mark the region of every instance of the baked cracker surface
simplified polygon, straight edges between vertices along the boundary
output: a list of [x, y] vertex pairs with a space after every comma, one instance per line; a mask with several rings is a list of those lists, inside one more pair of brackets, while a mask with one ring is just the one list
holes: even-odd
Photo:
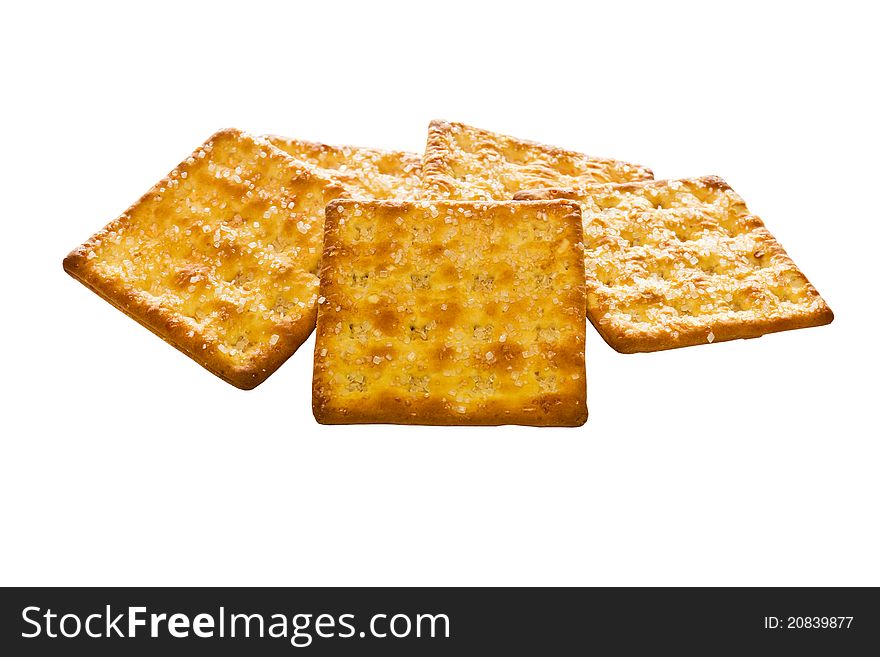
[[525, 190], [556, 187], [576, 187], [598, 183], [618, 183], [653, 179], [651, 170], [643, 166], [610, 159], [591, 157], [584, 154], [496, 133], [459, 123], [436, 120], [430, 123], [422, 173], [425, 198], [473, 200], [510, 200], [515, 193]]
[[581, 218], [578, 204], [566, 201], [521, 203], [419, 202], [363, 202], [340, 200], [328, 205], [322, 268], [313, 383], [313, 407], [316, 419], [323, 423], [385, 423], [455, 425], [493, 425], [506, 424], [578, 426], [587, 418], [584, 352], [585, 316]]
[[218, 131], [123, 214], [67, 256], [63, 268], [95, 292], [224, 380], [243, 389], [253, 388], [275, 371], [305, 340], [314, 326], [319, 282], [317, 275], [322, 245], [324, 205], [343, 191], [265, 141], [233, 129]]
[[320, 173], [338, 182], [345, 189], [347, 197], [369, 200], [385, 200], [389, 199], [410, 200], [419, 198], [421, 181], [420, 176], [422, 157], [415, 153], [351, 146], [337, 146], [271, 135], [266, 137], [271, 143], [296, 159], [305, 162], [318, 169]]
[[742, 198], [717, 176], [590, 187], [579, 190], [555, 189], [518, 193], [516, 199], [568, 199], [580, 201], [583, 211], [588, 317], [605, 340], [617, 351], [628, 353], [651, 351], [758, 336], [773, 332], [827, 324], [833, 320], [832, 311], [760, 219], [749, 211]]

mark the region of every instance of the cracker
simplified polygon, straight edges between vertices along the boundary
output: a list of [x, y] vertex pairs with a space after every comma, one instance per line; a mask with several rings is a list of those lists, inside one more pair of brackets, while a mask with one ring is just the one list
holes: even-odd
[[307, 337], [314, 327], [325, 203], [341, 193], [341, 189], [261, 139], [230, 129], [215, 134], [128, 210], [64, 259], [64, 269], [92, 290], [221, 378], [242, 389], [254, 388], [282, 364]]
[[422, 175], [425, 198], [475, 200], [510, 199], [519, 191], [541, 188], [560, 187], [578, 187], [589, 184], [610, 182], [619, 183], [653, 179], [651, 170], [643, 166], [609, 159], [590, 157], [583, 154], [472, 127], [464, 124], [435, 120], [430, 125]]
[[295, 158], [316, 167], [322, 174], [337, 181], [346, 191], [347, 197], [363, 199], [390, 199], [409, 200], [418, 198], [420, 191], [421, 156], [415, 153], [350, 146], [335, 146], [271, 135], [266, 137], [271, 143]]
[[377, 423], [467, 425], [508, 424], [578, 426], [587, 418], [584, 354], [585, 315], [581, 217], [576, 202], [494, 203], [428, 202], [360, 202], [347, 200], [330, 203], [327, 213], [313, 384], [313, 410], [319, 423]]
[[517, 199], [574, 199], [582, 203], [584, 223], [588, 317], [604, 339], [616, 350], [625, 353], [652, 351], [758, 336], [768, 333], [827, 324], [833, 320], [832, 311], [757, 216], [751, 214], [741, 197], [717, 176], [690, 179], [600, 186], [579, 190], [549, 190], [519, 193]]

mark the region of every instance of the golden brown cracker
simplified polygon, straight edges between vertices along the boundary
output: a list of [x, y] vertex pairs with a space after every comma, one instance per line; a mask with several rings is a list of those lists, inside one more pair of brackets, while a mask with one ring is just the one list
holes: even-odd
[[421, 155], [415, 153], [350, 146], [337, 146], [271, 135], [266, 137], [271, 143], [295, 158], [317, 168], [320, 173], [337, 181], [346, 191], [346, 196], [352, 198], [381, 200], [386, 199], [411, 200], [419, 198], [420, 188]]
[[64, 259], [64, 269], [95, 292], [221, 378], [238, 387], [252, 389], [276, 370], [310, 334], [315, 319], [325, 203], [341, 193], [341, 189], [266, 142], [233, 129], [217, 132], [124, 213]]
[[578, 187], [588, 184], [612, 182], [618, 183], [653, 179], [651, 170], [643, 166], [609, 159], [590, 157], [584, 154], [496, 133], [459, 123], [436, 120], [430, 124], [422, 174], [425, 198], [474, 200], [511, 199], [515, 193], [525, 190], [556, 187]]
[[314, 369], [313, 408], [318, 422], [471, 425], [516, 424], [578, 426], [587, 418], [584, 355], [585, 322], [581, 216], [576, 202], [496, 203], [438, 202], [363, 202], [340, 200], [328, 205]]
[[628, 353], [650, 351], [743, 338], [757, 337], [767, 333], [826, 324], [833, 320], [833, 312], [758, 217], [750, 212], [742, 199], [721, 178], [710, 177], [590, 187], [579, 190], [548, 190], [518, 193], [516, 199], [568, 199], [580, 201], [583, 211], [588, 317], [605, 340], [617, 351]]

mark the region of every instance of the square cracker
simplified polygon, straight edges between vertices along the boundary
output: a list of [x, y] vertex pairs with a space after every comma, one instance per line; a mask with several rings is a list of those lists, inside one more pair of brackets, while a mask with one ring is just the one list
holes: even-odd
[[422, 173], [425, 198], [475, 200], [510, 200], [516, 192], [525, 190], [556, 187], [576, 187], [598, 183], [620, 183], [653, 179], [651, 169], [639, 165], [608, 159], [590, 157], [584, 154], [475, 128], [464, 124], [435, 120], [430, 123]]
[[230, 128], [216, 133], [129, 209], [65, 258], [64, 269], [99, 295], [227, 382], [244, 389], [254, 388], [279, 367], [309, 335], [315, 323], [324, 205], [342, 191], [265, 141]]
[[758, 337], [766, 333], [827, 324], [834, 318], [831, 310], [759, 218], [750, 213], [741, 197], [717, 176], [619, 185], [605, 185], [579, 190], [549, 190], [519, 193], [516, 199], [574, 199], [582, 203], [584, 223], [588, 317], [609, 345], [623, 353], [652, 351], [743, 338]]
[[584, 352], [585, 316], [581, 217], [576, 202], [495, 203], [431, 202], [361, 202], [344, 200], [330, 203], [327, 212], [313, 383], [313, 410], [319, 423], [384, 423], [458, 425], [493, 425], [506, 424], [580, 426], [587, 418]]
[[296, 159], [305, 162], [318, 169], [320, 173], [338, 182], [346, 191], [349, 198], [385, 200], [410, 200], [419, 198], [421, 182], [420, 175], [422, 158], [419, 154], [402, 151], [393, 151], [351, 146], [335, 146], [271, 135], [266, 137], [271, 143]]

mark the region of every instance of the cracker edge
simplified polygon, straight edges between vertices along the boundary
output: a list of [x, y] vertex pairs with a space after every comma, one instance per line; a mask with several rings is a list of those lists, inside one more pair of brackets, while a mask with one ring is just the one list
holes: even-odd
[[[279, 341], [263, 356], [254, 360], [248, 366], [232, 367], [210, 353], [201, 358], [203, 340], [196, 336], [189, 337], [177, 321], [178, 315], [146, 302], [120, 285], [115, 285], [96, 274], [89, 264], [87, 254], [94, 242], [124, 223], [123, 219], [171, 179], [170, 172], [121, 214], [67, 255], [61, 264], [68, 274], [116, 308], [186, 355], [213, 374], [239, 389], [250, 390], [261, 384], [295, 353], [315, 327], [317, 311], [316, 305], [296, 321], [277, 326]], [[240, 137], [244, 135], [277, 151], [289, 160], [301, 166], [299, 162], [268, 142], [233, 128], [227, 128], [215, 132], [202, 145], [222, 136]], [[190, 153], [175, 169], [185, 165]], [[324, 179], [310, 171], [314, 177]]]
[[[406, 163], [410, 163], [421, 166], [423, 157], [418, 153], [408, 151], [351, 145], [347, 144], [327, 144], [327, 143], [295, 138], [276, 134], [266, 134], [260, 136], [274, 146], [274, 141], [285, 142], [296, 142], [323, 151], [332, 150], [334, 151], [346, 149], [363, 152], [378, 156], [394, 156], [399, 158]], [[290, 157], [305, 166], [309, 166], [313, 167], [316, 166], [304, 161], [284, 152]]]
[[[585, 357], [581, 362], [580, 381], [577, 398], [566, 398], [549, 412], [539, 416], [545, 422], [524, 422], [504, 412], [491, 412], [476, 418], [472, 415], [465, 418], [442, 414], [420, 414], [415, 422], [411, 416], [390, 414], [380, 418], [368, 409], [358, 408], [354, 414], [350, 412], [344, 413], [328, 404], [329, 399], [318, 390], [323, 371], [318, 366], [318, 353], [319, 345], [317, 337], [315, 343], [312, 394], [312, 411], [317, 422], [324, 425], [389, 424], [417, 426], [500, 426], [507, 425], [568, 428], [584, 426], [588, 418], [586, 367]], [[366, 204], [399, 207], [410, 204], [429, 204], [433, 201], [404, 201], [396, 200], [366, 201], [340, 198], [330, 202], [325, 209], [325, 236], [320, 273], [322, 298], [324, 294], [332, 249], [337, 248], [335, 239], [339, 229], [338, 219], [340, 214], [335, 208], [341, 205]], [[552, 205], [568, 206], [572, 211], [570, 215], [575, 230], [581, 237], [582, 244], [583, 226], [580, 203], [568, 201], [551, 201]], [[586, 295], [582, 295], [585, 303], [580, 304], [577, 320], [584, 339], [581, 346], [585, 352]], [[433, 202], [468, 205], [510, 205], [512, 201], [438, 201]], [[580, 264], [580, 289], [584, 290], [585, 275], [582, 255], [577, 259]], [[319, 310], [317, 323], [320, 328], [322, 314]], [[579, 401], [579, 406], [567, 403], [573, 400]], [[537, 202], [546, 205], [547, 200]]]
[[[752, 339], [776, 332], [827, 325], [833, 321], [834, 315], [828, 304], [785, 250], [779, 241], [770, 233], [786, 257], [805, 278], [807, 286], [822, 300], [822, 306], [815, 314], [774, 320], [740, 321], [722, 321], [704, 329], [695, 329], [681, 332], [678, 339], [665, 339], [657, 337], [620, 335], [611, 331], [590, 313], [588, 303], [587, 316], [591, 323], [606, 343], [618, 352], [624, 354], [643, 353], [743, 339]], [[558, 188], [518, 192], [514, 197], [515, 200], [577, 199], [582, 193], [575, 190]], [[622, 191], [633, 191], [645, 186], [656, 185], [666, 186], [671, 180], [658, 180], [615, 184], [607, 183], [596, 187], [613, 187]], [[737, 194], [728, 183], [718, 176], [711, 175], [688, 179], [701, 181], [706, 185]], [[752, 214], [760, 223], [766, 229], [763, 219]], [[709, 332], [714, 335], [711, 343], [706, 339]]]

